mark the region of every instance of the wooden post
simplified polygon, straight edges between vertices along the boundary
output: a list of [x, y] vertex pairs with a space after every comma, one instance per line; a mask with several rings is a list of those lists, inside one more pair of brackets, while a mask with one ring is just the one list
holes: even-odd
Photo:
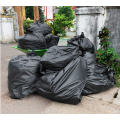
[[22, 36], [24, 34], [23, 23], [22, 10], [22, 6], [14, 6], [14, 11], [17, 13], [18, 17], [19, 31], [19, 35]]
[[33, 6], [34, 12], [34, 22], [36, 22], [36, 20], [39, 20], [39, 13], [38, 6]]
[[26, 18], [25, 10], [25, 6], [22, 6], [22, 12], [23, 20], [27, 19]]

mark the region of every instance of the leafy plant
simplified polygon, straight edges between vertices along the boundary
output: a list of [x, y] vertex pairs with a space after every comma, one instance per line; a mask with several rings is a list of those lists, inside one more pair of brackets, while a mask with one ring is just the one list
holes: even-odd
[[62, 36], [65, 36], [66, 33], [65, 30], [66, 27], [72, 24], [73, 21], [71, 20], [72, 21], [68, 21], [67, 22], [66, 17], [64, 14], [60, 15], [59, 14], [55, 14], [54, 20], [55, 21], [51, 20], [50, 26], [53, 30], [54, 31], [54, 35], [62, 34]]
[[62, 6], [58, 7], [58, 13], [54, 15], [54, 20], [52, 20], [48, 23], [47, 24], [52, 28], [53, 32], [51, 32], [55, 35], [62, 36], [66, 36], [66, 32], [65, 29], [68, 28], [73, 27], [73, 20], [75, 17], [72, 7], [73, 6]]
[[74, 19], [75, 17], [75, 15], [73, 11], [72, 6], [60, 6], [58, 7], [59, 11], [58, 9], [58, 14], [60, 15], [64, 14], [65, 16], [67, 21], [70, 21]]
[[39, 15], [42, 21], [43, 20], [44, 22], [45, 16], [43, 15], [43, 11], [41, 6], [38, 6], [39, 11]]
[[99, 31], [99, 35], [98, 36], [100, 40], [100, 43], [99, 43], [101, 47], [96, 51], [96, 59], [99, 64], [102, 64], [106, 66], [106, 67], [109, 66], [115, 71], [115, 75], [120, 76], [120, 63], [116, 61], [120, 59], [119, 55], [116, 53], [114, 48], [110, 48], [111, 43], [109, 41], [109, 33], [110, 31], [106, 28], [105, 27], [101, 30], [103, 31]]
[[34, 20], [26, 19], [23, 21], [24, 33], [26, 33], [26, 28], [29, 27], [31, 23], [34, 23]]
[[58, 9], [58, 14], [60, 15], [64, 14], [66, 18], [66, 21], [72, 21], [71, 23], [66, 26], [69, 30], [70, 28], [71, 27], [75, 27], [73, 25], [73, 20], [75, 17], [75, 15], [73, 11], [72, 6], [59, 6]]

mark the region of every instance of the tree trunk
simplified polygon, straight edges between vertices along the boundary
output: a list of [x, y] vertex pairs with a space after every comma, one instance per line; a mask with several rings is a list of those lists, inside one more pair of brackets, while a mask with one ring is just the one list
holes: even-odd
[[39, 20], [39, 13], [38, 6], [33, 6], [34, 12], [34, 22], [36, 22], [36, 20]]

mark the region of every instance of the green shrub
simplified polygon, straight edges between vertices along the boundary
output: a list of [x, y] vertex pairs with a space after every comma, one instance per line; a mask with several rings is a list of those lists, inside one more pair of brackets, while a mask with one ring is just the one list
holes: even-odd
[[26, 19], [23, 21], [24, 33], [26, 33], [26, 28], [29, 27], [31, 23], [34, 23], [34, 20]]
[[68, 25], [72, 24], [72, 19], [71, 21], [67, 21], [65, 15], [64, 14], [60, 15], [59, 14], [55, 14], [54, 21], [51, 20], [50, 26], [51, 26], [52, 29], [53, 27], [54, 35], [62, 34], [62, 36], [65, 36], [66, 32], [65, 33], [65, 29]]
[[58, 8], [58, 14], [60, 15], [64, 14], [66, 18], [67, 21], [70, 21], [74, 19], [75, 17], [75, 15], [73, 11], [72, 6], [61, 6], [59, 7]]
[[73, 6], [61, 6], [59, 7], [58, 8], [58, 13], [54, 15], [54, 20], [51, 20], [51, 22], [49, 24], [50, 27], [52, 28], [54, 35], [62, 36], [66, 36], [66, 32], [65, 29], [68, 28], [73, 27], [73, 20], [75, 17], [72, 7]]
[[[66, 28], [70, 29], [71, 26], [73, 28], [74, 27], [73, 24], [73, 20], [75, 17], [75, 15], [73, 11], [72, 6], [60, 6], [59, 5], [57, 14], [62, 15], [64, 14], [66, 19], [65, 20], [67, 23], [65, 27]], [[64, 34], [66, 35], [65, 28], [64, 30]]]
[[97, 63], [105, 65], [106, 67], [109, 66], [115, 71], [115, 75], [117, 76], [116, 78], [120, 76], [120, 62], [116, 61], [120, 59], [119, 55], [114, 51], [116, 50], [108, 45], [112, 44], [109, 42], [109, 33], [110, 31], [106, 28], [105, 27], [101, 30], [103, 31], [99, 31], [99, 35], [98, 36], [100, 40], [100, 43], [99, 43], [101, 47], [96, 51], [96, 57]]

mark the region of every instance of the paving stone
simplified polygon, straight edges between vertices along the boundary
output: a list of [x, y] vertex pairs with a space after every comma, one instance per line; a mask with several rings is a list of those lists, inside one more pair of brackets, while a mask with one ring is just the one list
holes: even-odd
[[67, 43], [67, 39], [60, 39], [58, 45], [59, 46], [65, 46]]
[[21, 100], [19, 99], [12, 99], [10, 98], [8, 93], [7, 93], [1, 96], [1, 113], [4, 114], [40, 114], [48, 105], [49, 107], [49, 103], [50, 105], [52, 101], [43, 97], [39, 95], [35, 94], [30, 95]]
[[88, 95], [89, 97], [96, 98], [97, 99], [106, 101], [112, 103], [114, 99], [115, 94], [117, 93], [120, 88], [116, 87], [112, 87], [114, 88], [111, 88], [103, 92], [96, 94]]
[[51, 102], [53, 103], [51, 104], [47, 107], [46, 108], [42, 113], [43, 114], [120, 114], [120, 107], [119, 107], [116, 105], [111, 104], [107, 102], [98, 100], [96, 99], [85, 96], [81, 98], [83, 99], [82, 100], [81, 103], [80, 103], [76, 105], [72, 105], [55, 102]]
[[116, 98], [113, 100], [113, 104], [119, 105], [120, 107], [120, 99], [118, 98]]

